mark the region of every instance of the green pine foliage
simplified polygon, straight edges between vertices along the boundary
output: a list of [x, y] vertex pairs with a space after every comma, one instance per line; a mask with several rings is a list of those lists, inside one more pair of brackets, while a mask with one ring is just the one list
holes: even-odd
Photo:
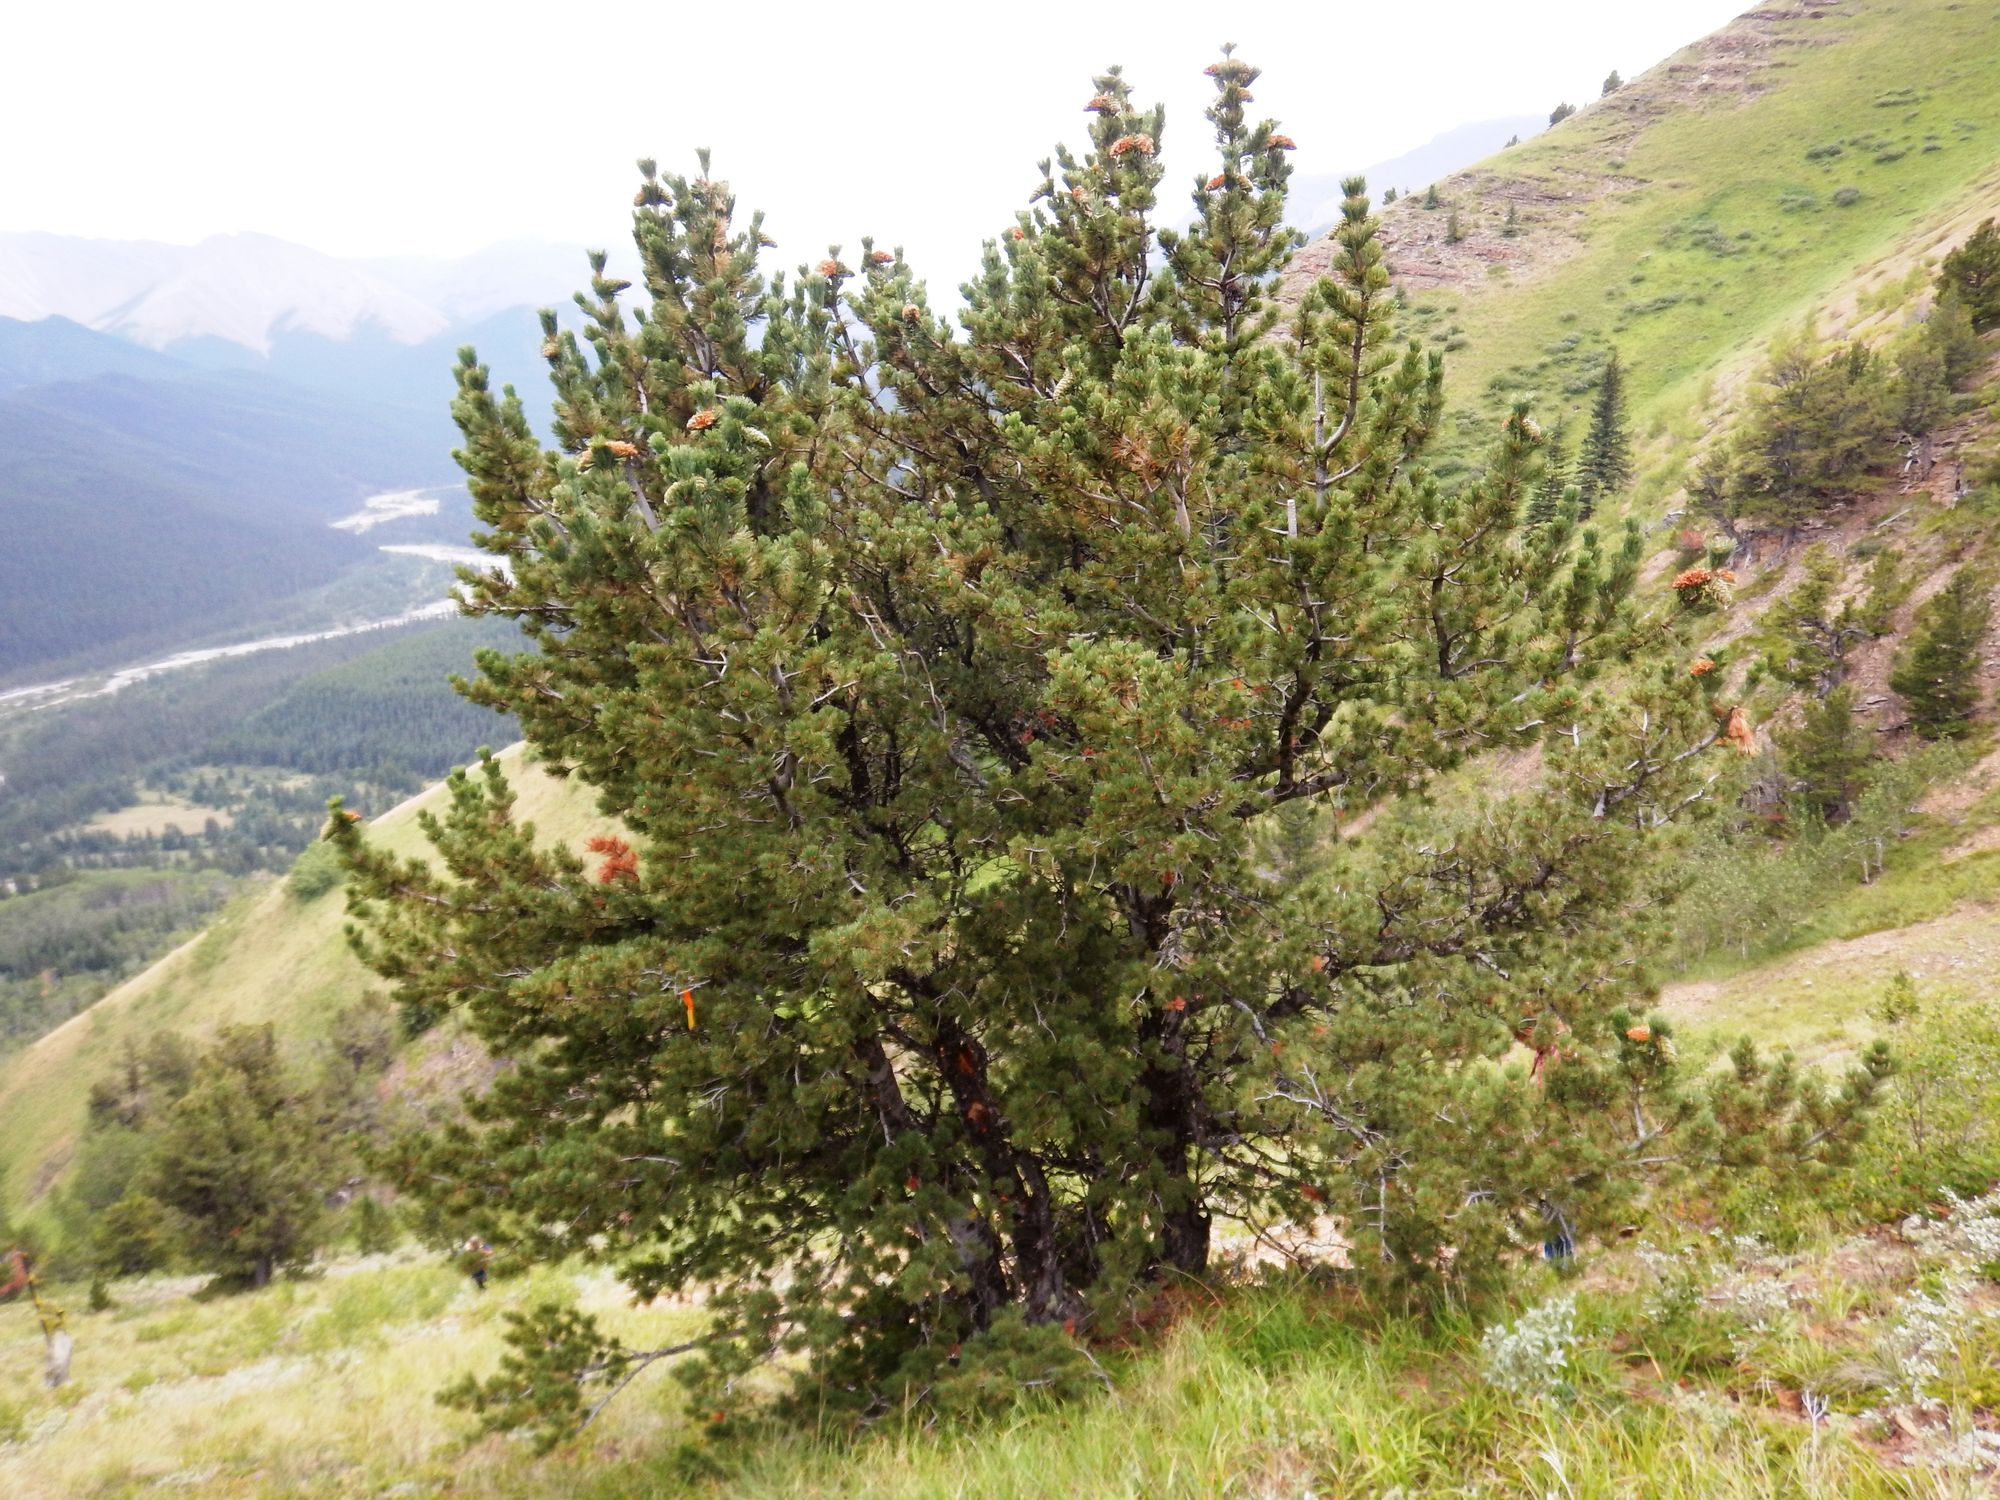
[[1544, 451], [1541, 476], [1535, 485], [1526, 516], [1529, 526], [1543, 526], [1555, 521], [1566, 513], [1566, 506], [1580, 503], [1580, 495], [1572, 481], [1573, 461], [1566, 440], [1564, 422], [1560, 418], [1549, 431]]
[[307, 1106], [306, 1091], [281, 1060], [273, 1030], [268, 1026], [225, 1028], [201, 1062], [186, 1093], [172, 1103], [161, 1118], [143, 1181], [146, 1189], [177, 1216], [183, 1248], [190, 1262], [226, 1281], [258, 1288], [278, 1270], [307, 1264], [322, 1242], [327, 1228], [326, 1193], [330, 1185], [333, 1148]]
[[1844, 574], [1840, 557], [1826, 546], [1814, 546], [1805, 554], [1803, 580], [1774, 605], [1762, 623], [1767, 640], [1766, 660], [1779, 680], [1807, 689], [1822, 698], [1836, 688], [1845, 674], [1847, 658], [1855, 646], [1877, 634], [1867, 622], [1871, 613], [1879, 615], [1898, 584], [1892, 575], [1870, 576], [1874, 585], [1889, 592], [1866, 603], [1839, 600]]
[[1885, 443], [1894, 431], [1886, 384], [1874, 356], [1865, 346], [1854, 344], [1828, 350], [1807, 330], [1780, 341], [1762, 371], [1737, 443], [1736, 479], [1747, 515], [1789, 526], [1855, 494], [1870, 468], [1885, 459]]
[[1823, 823], [1836, 824], [1846, 821], [1866, 783], [1867, 772], [1875, 753], [1872, 731], [1856, 717], [1853, 689], [1845, 686], [1833, 688], [1824, 697], [1808, 701], [1799, 724], [1778, 738], [1783, 767], [1793, 782], [1792, 803]]
[[1731, 549], [1740, 542], [1739, 528], [1744, 515], [1742, 493], [1731, 468], [1728, 456], [1719, 447], [1711, 447], [1699, 455], [1690, 465], [1684, 483], [1692, 514], [1719, 528]]
[[[508, 1065], [459, 1123], [400, 1140], [395, 1176], [433, 1221], [490, 1241], [500, 1268], [575, 1257], [612, 1263], [639, 1294], [709, 1287], [700, 1388], [714, 1405], [753, 1362], [790, 1355], [808, 1398], [865, 1412], [1074, 1377], [1079, 1334], [1115, 1323], [1150, 1287], [1208, 1270], [1215, 1226], [1340, 1215], [1360, 1287], [1398, 1304], [1479, 1294], [1559, 1223], [1577, 1239], [1625, 1223], [1660, 1171], [1811, 1170], [1848, 1149], [1883, 1063], [1830, 1088], [1745, 1046], [1724, 1069], [1682, 1064], [1647, 1002], [1646, 954], [1677, 876], [1647, 853], [1707, 802], [1719, 712], [1667, 618], [1632, 598], [1642, 537], [1523, 522], [1545, 443], [1525, 412], [1508, 417], [1478, 478], [1446, 487], [1424, 465], [1442, 406], [1442, 359], [1402, 340], [1364, 185], [1350, 182], [1329, 268], [1285, 322], [1269, 291], [1300, 239], [1283, 224], [1290, 139], [1245, 112], [1257, 70], [1225, 53], [1208, 117], [1219, 159], [1185, 232], [1160, 226], [1159, 110], [1138, 108], [1118, 71], [1096, 78], [1088, 148], [1057, 151], [1032, 202], [988, 248], [953, 328], [901, 255], [864, 242], [792, 280], [764, 272], [762, 228], [719, 179], [642, 173], [633, 226], [645, 293], [597, 272], [582, 338], [546, 325], [558, 447], [543, 451], [519, 401], [466, 352], [455, 412], [486, 546], [509, 565], [470, 584], [473, 611], [519, 621], [540, 651], [484, 655], [472, 696], [514, 714], [545, 765], [589, 783], [626, 832], [581, 857], [536, 843], [497, 760], [452, 776], [429, 862], [391, 857], [335, 808], [358, 949], [414, 1015], [454, 1014]], [[649, 1359], [558, 1310], [519, 1324], [507, 1366], [455, 1395], [493, 1424], [565, 1432]], [[1262, 830], [1298, 803], [1382, 815], [1289, 882], [1261, 868]], [[1535, 746], [1546, 770], [1520, 797], [1444, 812], [1416, 793], [1486, 749]]]
[[1939, 284], [1940, 292], [1949, 287], [1958, 293], [1975, 328], [1983, 332], [2000, 325], [2000, 223], [1988, 218], [1958, 248], [1945, 257], [1940, 269]]
[[1922, 323], [1901, 341], [1895, 352], [1896, 373], [1892, 391], [1896, 423], [1911, 437], [1922, 438], [1954, 416], [1953, 394], [1985, 361], [1985, 350], [1958, 288], [1946, 281]]
[[1582, 502], [1581, 515], [1587, 520], [1603, 502], [1621, 493], [1632, 479], [1633, 467], [1626, 390], [1626, 377], [1617, 349], [1611, 349], [1597, 383], [1590, 422], [1578, 459], [1577, 476]]
[[[357, 1173], [357, 1147], [379, 1129], [376, 1082], [393, 1055], [392, 1016], [380, 999], [348, 1008], [333, 1019], [325, 1046], [309, 1066], [285, 1059], [271, 1027], [226, 1027], [200, 1051], [174, 1031], [155, 1031], [142, 1046], [128, 1039], [117, 1068], [91, 1085], [86, 1130], [57, 1207], [66, 1246], [96, 1273], [123, 1276], [180, 1264], [211, 1273], [225, 1283], [260, 1287], [280, 1268], [305, 1264], [333, 1229], [329, 1202]], [[384, 1205], [363, 1192], [348, 1230], [368, 1247], [393, 1242], [395, 1229]]]
[[1562, 102], [1551, 111], [1549, 118], [1549, 123], [1551, 127], [1558, 125], [1576, 113], [1576, 107], [1568, 102]]
[[1944, 588], [1920, 608], [1914, 630], [1891, 675], [1890, 686], [1905, 700], [1914, 730], [1925, 739], [1957, 739], [1968, 733], [1978, 700], [1979, 654], [1991, 616], [1990, 584], [1970, 566], [1957, 571]]
[[348, 1230], [356, 1251], [364, 1255], [382, 1254], [394, 1249], [401, 1239], [400, 1227], [391, 1208], [378, 1197], [364, 1192], [354, 1200], [348, 1214]]
[[1613, 69], [1607, 76], [1601, 87], [1601, 97], [1608, 97], [1624, 86], [1624, 81], [1617, 70]]
[[145, 1193], [128, 1191], [103, 1209], [95, 1218], [90, 1247], [90, 1260], [100, 1274], [116, 1276], [138, 1275], [169, 1268], [177, 1260], [178, 1228], [170, 1211], [159, 1199]]
[[1892, 633], [1895, 613], [1905, 604], [1917, 583], [1902, 552], [1898, 548], [1886, 547], [1874, 554], [1864, 581], [1864, 595], [1855, 617], [1857, 622], [1870, 636], [1879, 637]]

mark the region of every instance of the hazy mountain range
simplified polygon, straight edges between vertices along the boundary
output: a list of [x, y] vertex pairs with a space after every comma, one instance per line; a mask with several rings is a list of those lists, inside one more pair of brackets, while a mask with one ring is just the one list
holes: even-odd
[[[270, 362], [292, 379], [304, 346], [312, 341], [412, 348], [453, 344], [481, 322], [514, 310], [564, 303], [588, 278], [582, 248], [539, 241], [510, 241], [458, 258], [343, 259], [264, 234], [215, 235], [194, 245], [98, 240], [27, 231], [0, 234], [0, 317], [30, 323], [59, 318], [155, 351], [170, 351], [203, 365]], [[1523, 116], [1463, 125], [1403, 155], [1362, 169], [1374, 191], [1417, 188], [1542, 127], [1541, 117]], [[1339, 208], [1341, 172], [1294, 179], [1293, 222], [1310, 231], [1331, 223]]]
[[[467, 518], [462, 501], [362, 538], [329, 527], [371, 493], [451, 484], [455, 430], [448, 416], [458, 347], [474, 344], [500, 381], [522, 389], [534, 420], [545, 414], [537, 308], [562, 307], [589, 276], [582, 247], [531, 241], [500, 243], [461, 258], [343, 259], [260, 233], [220, 235], [191, 246], [26, 233], [0, 233], [0, 521], [16, 544], [0, 553], [0, 594], [14, 607], [0, 629], [0, 681], [73, 658], [104, 659], [240, 619], [379, 559], [383, 543], [464, 543]], [[1373, 189], [1416, 189], [1540, 126], [1528, 117], [1464, 125], [1401, 157], [1364, 169]], [[1294, 179], [1293, 222], [1310, 231], [1330, 223], [1338, 212], [1340, 173]]]

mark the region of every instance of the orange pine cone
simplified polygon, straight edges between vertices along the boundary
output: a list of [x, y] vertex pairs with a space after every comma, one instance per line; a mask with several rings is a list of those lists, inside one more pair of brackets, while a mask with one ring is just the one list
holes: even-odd
[[687, 421], [687, 429], [691, 431], [701, 431], [713, 427], [719, 418], [715, 408], [705, 408], [695, 412]]
[[1720, 740], [1735, 747], [1742, 754], [1753, 754], [1756, 749], [1756, 732], [1749, 722], [1740, 705], [1729, 709], [1724, 719], [1719, 736]]

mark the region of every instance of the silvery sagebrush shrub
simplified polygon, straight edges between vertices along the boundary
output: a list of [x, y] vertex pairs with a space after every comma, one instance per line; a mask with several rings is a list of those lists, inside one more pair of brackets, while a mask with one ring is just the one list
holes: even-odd
[[1489, 1326], [1482, 1339], [1481, 1360], [1484, 1377], [1498, 1389], [1521, 1398], [1565, 1395], [1573, 1389], [1568, 1377], [1571, 1353], [1577, 1343], [1575, 1298], [1564, 1294], [1532, 1308], [1513, 1323]]

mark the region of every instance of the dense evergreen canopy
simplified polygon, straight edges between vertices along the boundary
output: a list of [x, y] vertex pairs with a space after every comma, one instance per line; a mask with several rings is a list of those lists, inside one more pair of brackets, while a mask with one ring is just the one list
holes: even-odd
[[[901, 256], [868, 243], [791, 281], [763, 273], [764, 235], [719, 179], [643, 173], [634, 220], [643, 294], [597, 270], [583, 341], [546, 323], [559, 449], [541, 450], [521, 402], [466, 354], [456, 409], [486, 547], [509, 566], [472, 580], [472, 609], [518, 620], [540, 650], [484, 657], [474, 696], [514, 714], [545, 763], [588, 780], [628, 833], [583, 859], [535, 846], [495, 762], [454, 778], [433, 864], [390, 859], [339, 815], [363, 951], [419, 1017], [456, 1009], [511, 1064], [459, 1128], [407, 1143], [404, 1184], [496, 1246], [497, 1268], [576, 1253], [610, 1260], [640, 1292], [710, 1286], [718, 1374], [776, 1350], [809, 1350], [823, 1386], [879, 1401], [999, 1350], [1055, 1349], [1161, 1276], [1209, 1269], [1219, 1224], [1263, 1232], [1333, 1214], [1370, 1284], [1407, 1291], [1486, 1282], [1512, 1252], [1604, 1227], [1651, 1171], [1821, 1157], [1846, 1141], [1868, 1077], [1837, 1097], [1745, 1051], [1734, 1070], [1683, 1079], [1664, 1023], [1644, 1021], [1643, 944], [1665, 893], [1645, 846], [1708, 790], [1720, 707], [1664, 623], [1631, 604], [1640, 540], [1521, 520], [1542, 471], [1538, 428], [1515, 412], [1475, 481], [1447, 490], [1424, 467], [1443, 392], [1440, 358], [1394, 339], [1390, 286], [1361, 182], [1350, 183], [1329, 273], [1282, 319], [1273, 284], [1299, 239], [1283, 222], [1290, 139], [1246, 114], [1256, 70], [1225, 55], [1209, 116], [1219, 157], [1183, 233], [1159, 225], [1161, 111], [1139, 108], [1116, 70], [1095, 79], [1088, 148], [1044, 164], [1041, 189], [992, 244], [952, 326]], [[582, 1411], [546, 1365], [584, 1379], [639, 1359], [565, 1315], [482, 1393], [501, 1421]], [[1478, 756], [1513, 769], [1517, 796], [1482, 798], [1489, 775], [1453, 779], [1441, 811], [1411, 796]], [[1295, 812], [1319, 809], [1322, 849], [1303, 859]]]

